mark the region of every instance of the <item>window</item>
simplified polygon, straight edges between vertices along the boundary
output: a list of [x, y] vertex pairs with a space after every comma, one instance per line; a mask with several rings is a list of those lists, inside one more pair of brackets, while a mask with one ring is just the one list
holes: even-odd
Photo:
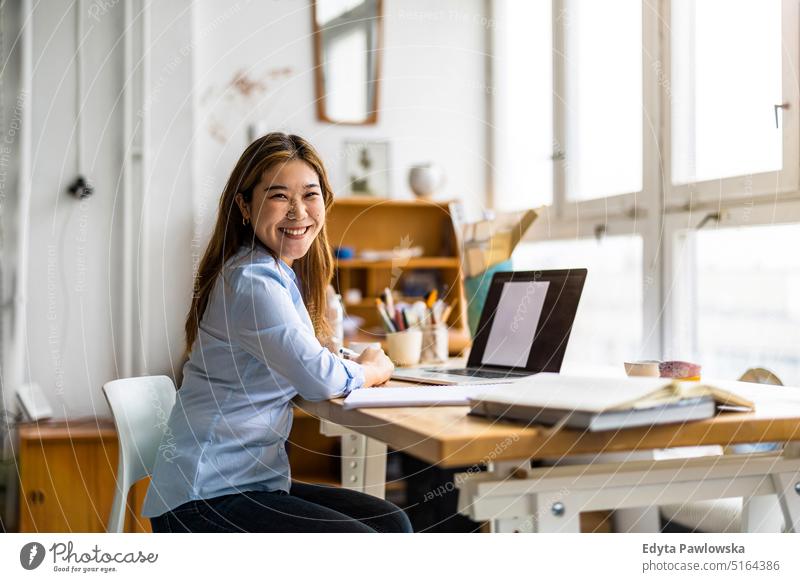
[[[497, 26], [493, 32], [493, 175], [495, 207], [505, 210], [552, 205], [560, 217], [575, 215], [575, 203], [597, 216], [609, 211], [602, 200], [616, 196], [631, 196], [643, 190], [643, 158], [646, 150], [643, 134], [643, 24], [645, 20], [641, 0], [555, 0], [551, 2], [515, 2], [501, 0], [493, 4]], [[630, 201], [620, 199], [612, 212], [621, 213], [632, 207]]]
[[494, 5], [497, 27], [494, 34], [493, 75], [493, 114], [495, 122], [493, 188], [496, 208], [504, 210], [514, 210], [552, 204], [553, 198], [553, 105], [552, 8], [550, 2], [519, 2], [515, 0], [499, 0]]
[[[715, 199], [797, 190], [797, 82], [791, 71], [797, 57], [796, 42], [796, 7], [781, 0], [671, 0], [670, 37], [671, 77], [666, 88], [671, 107], [671, 182], [689, 187], [673, 189], [680, 196], [695, 191], [703, 197]], [[738, 180], [723, 180], [731, 177], [744, 177]]]
[[[606, 365], [634, 357], [696, 359], [708, 374], [737, 377], [749, 366], [771, 366], [785, 381], [800, 382], [795, 354], [800, 348], [796, 314], [781, 301], [797, 286], [797, 266], [788, 258], [777, 260], [800, 243], [787, 233], [800, 226], [800, 96], [798, 79], [800, 4], [794, 0], [640, 0], [512, 2], [495, 2], [493, 122], [494, 203], [500, 209], [546, 206], [515, 255], [515, 268], [587, 266], [589, 277], [567, 360]], [[768, 324], [761, 339], [747, 333], [761, 314]], [[761, 288], [747, 279], [751, 269], [774, 283]], [[765, 296], [770, 309], [750, 305]], [[735, 305], [720, 297], [737, 297]]]
[[642, 5], [640, 0], [565, 0], [562, 11], [558, 16], [564, 36], [565, 54], [563, 69], [563, 147], [557, 155], [563, 158], [566, 198], [571, 201], [584, 200], [641, 191], [643, 163], [642, 110]]
[[796, 300], [800, 293], [800, 254], [786, 250], [800, 248], [800, 224], [711, 229], [679, 234], [683, 250], [675, 259], [677, 304], [675, 310], [676, 328], [667, 357], [697, 361], [703, 365], [703, 375], [709, 377], [738, 378], [748, 367], [765, 367], [778, 375], [784, 383], [794, 385], [800, 384], [800, 303]]
[[588, 268], [587, 278], [565, 356], [564, 366], [576, 369], [591, 367], [614, 368], [617, 372], [622, 371], [623, 362], [640, 358], [643, 325], [642, 314], [642, 240], [638, 235], [607, 236], [599, 240], [590, 239], [531, 242], [519, 244], [512, 257], [514, 270], [527, 270], [569, 268]]

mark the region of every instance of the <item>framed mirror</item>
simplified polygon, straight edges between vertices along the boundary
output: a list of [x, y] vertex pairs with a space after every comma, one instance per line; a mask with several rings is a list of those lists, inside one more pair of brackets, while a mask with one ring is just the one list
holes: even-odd
[[315, 0], [312, 5], [313, 32], [315, 59], [315, 78], [318, 118], [329, 123], [363, 125], [377, 123], [380, 63], [383, 46], [382, 0]]

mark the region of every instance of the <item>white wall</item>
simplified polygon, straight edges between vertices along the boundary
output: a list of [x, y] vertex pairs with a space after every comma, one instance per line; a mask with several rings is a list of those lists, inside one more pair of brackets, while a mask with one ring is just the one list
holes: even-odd
[[[19, 350], [13, 342], [15, 327], [19, 327], [20, 317], [15, 317], [14, 308], [16, 279], [15, 272], [18, 267], [19, 239], [19, 195], [19, 174], [21, 143], [21, 131], [23, 108], [28, 100], [23, 91], [20, 72], [21, 60], [21, 42], [12, 43], [2, 42], [0, 57], [0, 143], [0, 278], [0, 367], [1, 378], [0, 389], [0, 412], [13, 410], [13, 392], [5, 386], [11, 375], [18, 374], [20, 366], [16, 361]], [[15, 38], [19, 32], [21, 7], [19, 3], [4, 3], [0, 9], [2, 16], [2, 39]], [[0, 427], [0, 458], [8, 445], [4, 437], [5, 431]], [[16, 371], [9, 372], [9, 366]], [[1, 414], [0, 422], [4, 422]]]
[[[487, 24], [484, 0], [384, 0], [385, 47], [380, 90], [379, 122], [372, 126], [340, 126], [316, 121], [310, 2], [239, 2], [233, 5], [223, 0], [201, 0], [196, 3], [197, 62], [196, 94], [198, 98], [196, 143], [198, 198], [196, 202], [203, 235], [209, 232], [219, 194], [239, 155], [247, 144], [247, 125], [256, 123], [262, 131], [279, 130], [303, 135], [317, 147], [326, 163], [335, 191], [345, 190], [343, 140], [389, 140], [390, 146], [391, 196], [398, 198], [413, 197], [407, 182], [408, 169], [416, 163], [432, 161], [444, 167], [447, 181], [439, 198], [461, 198], [471, 204], [484, 205], [487, 173], [485, 56]], [[264, 86], [246, 97], [230, 86], [236, 70]]]
[[106, 410], [99, 385], [115, 376], [115, 339], [112, 332], [120, 319], [119, 301], [120, 288], [115, 257], [119, 246], [120, 216], [113, 213], [121, 164], [121, 104], [114, 101], [121, 86], [122, 44], [117, 42], [123, 25], [121, 10], [110, 11], [90, 30], [88, 17], [85, 47], [85, 170], [96, 186], [96, 194], [82, 203], [66, 194], [66, 187], [76, 174], [75, 6], [67, 1], [36, 5], [33, 26], [32, 167], [33, 175], [30, 219], [28, 307], [26, 317], [29, 379], [41, 385], [58, 416], [76, 417]]
[[[149, 96], [145, 103], [151, 119], [145, 197], [136, 201], [135, 240], [143, 265], [134, 294], [138, 309], [134, 324], [142, 326], [135, 372], [179, 376], [183, 344], [183, 323], [190, 297], [193, 260], [203, 252], [223, 183], [247, 142], [247, 124], [257, 122], [262, 128], [289, 131], [308, 137], [322, 153], [337, 191], [344, 188], [342, 142], [347, 139], [390, 140], [392, 196], [403, 199], [412, 196], [406, 181], [409, 166], [430, 160], [443, 166], [448, 179], [440, 197], [457, 197], [477, 206], [484, 203], [486, 180], [485, 8], [483, 0], [385, 0], [385, 42], [379, 124], [356, 128], [320, 123], [315, 119], [310, 2], [178, 1], [152, 3]], [[122, 323], [122, 240], [123, 82], [123, 3], [109, 4], [101, 14], [85, 13], [85, 170], [96, 186], [94, 197], [80, 203], [65, 192], [75, 173], [75, 3], [64, 0], [39, 4], [34, 16], [33, 159], [28, 310], [24, 317], [27, 356], [25, 380], [40, 383], [59, 417], [109, 414], [100, 386], [121, 375]], [[247, 98], [231, 89], [230, 82], [238, 70], [265, 87]]]
[[151, 3], [150, 96], [146, 103], [150, 117], [149, 160], [145, 206], [146, 217], [144, 235], [137, 237], [142, 247], [145, 270], [143, 280], [147, 286], [136, 295], [144, 301], [141, 373], [158, 374], [164, 373], [179, 381], [184, 347], [184, 321], [191, 298], [192, 280], [191, 245], [194, 216], [192, 199], [195, 188], [193, 172], [194, 144], [193, 140], [194, 116], [192, 90], [194, 60], [196, 56], [193, 43], [193, 8], [191, 0]]
[[[123, 136], [123, 86], [125, 82], [123, 48], [124, 4], [111, 4], [100, 13], [87, 11], [82, 15], [86, 34], [85, 44], [84, 113], [85, 172], [97, 188], [92, 197], [80, 202], [65, 192], [76, 173], [76, 141], [75, 13], [77, 1], [38, 3], [33, 20], [34, 38], [32, 196], [30, 217], [28, 309], [25, 318], [27, 363], [25, 380], [40, 384], [59, 418], [110, 414], [100, 388], [104, 382], [121, 376], [122, 318], [122, 237], [123, 211], [122, 186]], [[182, 319], [191, 286], [189, 243], [192, 221], [191, 134], [192, 130], [191, 53], [176, 61], [182, 47], [191, 45], [191, 13], [189, 0], [177, 2], [153, 3], [151, 57], [154, 83], [160, 82], [147, 104], [153, 127], [146, 198], [135, 200], [135, 244], [142, 246], [145, 285], [134, 290], [136, 300], [145, 307], [139, 373], [174, 373], [182, 355]], [[138, 218], [144, 203], [144, 221]]]

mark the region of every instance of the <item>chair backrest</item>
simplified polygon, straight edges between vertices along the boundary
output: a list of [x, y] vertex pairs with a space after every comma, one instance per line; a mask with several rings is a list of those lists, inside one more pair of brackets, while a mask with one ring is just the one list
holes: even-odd
[[167, 428], [168, 419], [176, 400], [176, 389], [171, 379], [166, 376], [148, 376], [108, 381], [102, 388], [111, 409], [118, 436], [119, 446], [119, 457], [117, 477], [117, 489], [108, 526], [108, 532], [122, 532], [128, 493], [133, 484], [147, 475], [151, 474], [162, 438]]

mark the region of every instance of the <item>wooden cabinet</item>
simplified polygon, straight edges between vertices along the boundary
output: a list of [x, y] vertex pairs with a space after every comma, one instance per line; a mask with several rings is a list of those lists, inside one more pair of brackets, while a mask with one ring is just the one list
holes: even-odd
[[[447, 323], [450, 329], [449, 347], [451, 355], [458, 355], [470, 342], [457, 239], [449, 212], [449, 202], [418, 200], [396, 200], [365, 197], [351, 197], [336, 200], [326, 220], [329, 241], [332, 247], [349, 247], [355, 251], [357, 257], [350, 259], [337, 259], [333, 285], [341, 295], [349, 288], [358, 288], [364, 299], [358, 304], [346, 304], [345, 308], [349, 314], [365, 318], [364, 330], [358, 340], [375, 341], [383, 338], [369, 330], [381, 327], [374, 301], [386, 287], [400, 292], [411, 286], [406, 284], [415, 273], [426, 271], [438, 280], [441, 298], [454, 306]], [[382, 260], [367, 260], [359, 257], [363, 251], [393, 252], [399, 256]], [[399, 255], [415, 247], [422, 247], [422, 256], [405, 258]], [[401, 299], [408, 302], [423, 298], [402, 293]]]
[[[106, 420], [27, 423], [19, 428], [19, 468], [20, 482], [19, 531], [44, 533], [59, 532], [104, 532], [115, 493], [115, 478], [118, 461], [118, 440], [112, 421]], [[149, 480], [145, 479], [136, 484], [131, 490], [125, 531], [134, 532], [151, 531], [149, 521], [139, 515]]]

